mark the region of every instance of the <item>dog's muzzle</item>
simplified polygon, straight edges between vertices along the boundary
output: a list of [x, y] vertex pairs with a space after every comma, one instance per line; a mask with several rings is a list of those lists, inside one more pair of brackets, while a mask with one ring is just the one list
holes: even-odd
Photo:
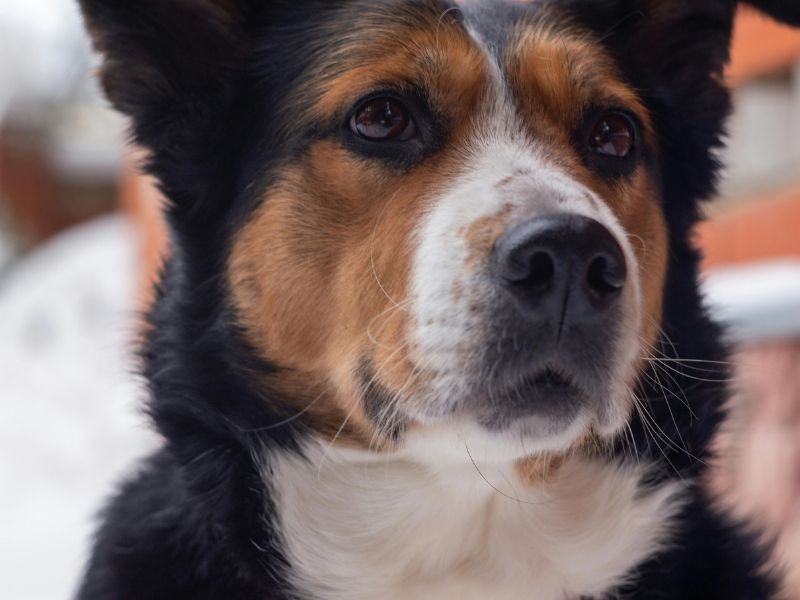
[[572, 420], [582, 410], [599, 411], [606, 398], [614, 368], [617, 340], [622, 326], [623, 294], [628, 277], [625, 255], [614, 235], [601, 223], [589, 217], [571, 213], [554, 213], [533, 218], [511, 225], [495, 244], [489, 264], [497, 299], [491, 361], [499, 366], [487, 387], [504, 391], [490, 394], [495, 400], [477, 409], [482, 423], [491, 428], [502, 428], [520, 417], [538, 416], [562, 423]]

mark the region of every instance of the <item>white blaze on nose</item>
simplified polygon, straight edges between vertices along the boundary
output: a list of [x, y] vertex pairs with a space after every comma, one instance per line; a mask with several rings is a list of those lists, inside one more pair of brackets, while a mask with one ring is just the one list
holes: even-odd
[[[412, 289], [415, 328], [412, 334], [412, 357], [418, 368], [434, 377], [434, 391], [429, 414], [441, 414], [454, 402], [474, 366], [479, 364], [485, 343], [484, 333], [493, 315], [488, 309], [496, 289], [489, 276], [491, 243], [482, 248], [477, 257], [468, 232], [484, 221], [501, 220], [500, 233], [510, 225], [541, 215], [563, 212], [585, 216], [601, 223], [614, 235], [624, 252], [630, 277], [623, 295], [625, 321], [621, 328], [624, 338], [618, 346], [622, 349], [617, 359], [619, 374], [614, 381], [629, 382], [640, 350], [637, 334], [641, 325], [641, 298], [636, 257], [624, 229], [609, 207], [588, 189], [542, 158], [542, 150], [531, 143], [507, 140], [496, 135], [474, 141], [471, 156], [453, 185], [434, 200], [417, 234], [418, 245], [414, 262]], [[608, 411], [609, 428], [615, 429], [623, 424], [622, 400], [614, 400], [621, 409]], [[614, 395], [625, 395], [624, 384]]]
[[499, 64], [477, 34], [470, 31], [476, 42], [485, 51], [491, 89], [487, 90], [487, 100], [468, 149], [461, 173], [450, 186], [433, 199], [416, 235], [417, 246], [412, 275], [412, 310], [414, 328], [410, 335], [410, 355], [417, 369], [431, 380], [425, 404], [416, 406], [417, 417], [422, 419], [447, 413], [469, 389], [470, 378], [479, 376], [478, 369], [487, 367], [482, 362], [493, 297], [498, 291], [489, 277], [492, 243], [482, 243], [477, 251], [470, 234], [484, 222], [489, 222], [496, 240], [509, 225], [541, 215], [565, 212], [597, 220], [613, 234], [623, 251], [630, 276], [623, 295], [625, 321], [621, 326], [622, 336], [614, 381], [621, 382], [598, 425], [601, 430], [611, 431], [623, 426], [627, 412], [627, 382], [632, 380], [640, 351], [638, 335], [641, 325], [642, 302], [637, 259], [624, 229], [608, 206], [585, 186], [568, 175], [547, 157], [548, 148], [527, 136]]

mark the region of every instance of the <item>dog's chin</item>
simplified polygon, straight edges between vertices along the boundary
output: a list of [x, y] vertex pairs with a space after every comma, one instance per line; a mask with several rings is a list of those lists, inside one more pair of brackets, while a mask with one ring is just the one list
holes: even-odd
[[506, 463], [538, 455], [563, 454], [576, 446], [590, 434], [593, 420], [588, 413], [581, 412], [569, 421], [556, 421], [540, 416], [530, 416], [519, 418], [500, 429], [488, 428], [469, 416], [454, 417], [424, 424], [410, 430], [404, 444], [404, 452], [421, 462], [432, 465]]
[[474, 413], [476, 420], [488, 430], [501, 432], [510, 429], [515, 429], [526, 438], [546, 438], [561, 435], [561, 431], [568, 428], [586, 408], [598, 402], [598, 399], [592, 398], [593, 393], [584, 390], [569, 376], [552, 369], [543, 369], [533, 373], [522, 375], [501, 386], [485, 386], [485, 391], [481, 391], [473, 398], [465, 403], [466, 408]]
[[542, 455], [562, 455], [581, 447], [588, 438], [612, 439], [625, 425], [627, 412], [618, 398], [622, 396], [606, 390], [588, 390], [578, 385], [570, 378], [551, 371], [542, 371], [534, 375], [525, 377], [501, 391], [495, 388], [493, 393], [477, 392], [466, 394], [450, 414], [416, 419], [417, 426], [409, 429], [405, 442], [405, 451], [426, 462], [435, 464], [467, 462], [502, 463]]

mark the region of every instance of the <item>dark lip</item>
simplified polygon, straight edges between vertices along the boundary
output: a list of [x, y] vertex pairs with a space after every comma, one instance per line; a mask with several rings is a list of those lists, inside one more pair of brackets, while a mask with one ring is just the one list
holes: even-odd
[[569, 377], [551, 368], [547, 368], [528, 379], [534, 386], [555, 391], [577, 391], [577, 387]]
[[560, 370], [552, 368], [542, 368], [521, 377], [493, 394], [491, 403], [477, 407], [480, 422], [490, 429], [504, 429], [520, 419], [528, 417], [540, 417], [550, 419], [555, 423], [568, 422], [575, 417], [588, 400], [589, 395], [575, 382], [574, 378]]
[[587, 396], [573, 377], [562, 370], [551, 367], [545, 367], [524, 375], [506, 387], [509, 394], [513, 394], [527, 391], [541, 395], [569, 395], [582, 398]]

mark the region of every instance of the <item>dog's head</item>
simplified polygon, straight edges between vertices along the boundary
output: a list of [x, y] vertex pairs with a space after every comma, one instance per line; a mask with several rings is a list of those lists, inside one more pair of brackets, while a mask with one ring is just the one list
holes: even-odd
[[[273, 2], [249, 0], [81, 0], [97, 45], [106, 54], [103, 82], [114, 105], [131, 116], [135, 139], [151, 151], [150, 165], [167, 194], [184, 308], [190, 313], [214, 287], [217, 299], [193, 321], [197, 326], [224, 318], [270, 371], [247, 371], [267, 403], [279, 404], [324, 436], [363, 446], [409, 446], [464, 456], [464, 443], [474, 454], [501, 459], [571, 449], [588, 438], [611, 438], [626, 424], [642, 362], [658, 339], [670, 252], [684, 252], [699, 200], [712, 192], [716, 165], [713, 155], [729, 105], [722, 78], [736, 6], [734, 0], [587, 0], [451, 3], [439, 0]], [[798, 23], [800, 12], [790, 2], [760, 2], [774, 16]]]

